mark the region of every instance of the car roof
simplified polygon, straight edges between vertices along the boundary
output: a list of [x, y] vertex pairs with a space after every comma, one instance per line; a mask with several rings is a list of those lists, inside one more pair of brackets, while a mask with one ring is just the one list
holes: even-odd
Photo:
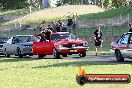
[[18, 36], [34, 36], [32, 35], [15, 35]]
[[0, 36], [0, 38], [8, 38], [10, 37], [4, 36]]
[[66, 34], [70, 32], [68, 32], [52, 32], [52, 34]]

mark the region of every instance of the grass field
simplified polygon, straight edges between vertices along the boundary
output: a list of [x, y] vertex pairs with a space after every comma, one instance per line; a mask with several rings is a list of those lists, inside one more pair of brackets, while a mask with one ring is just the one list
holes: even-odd
[[79, 15], [78, 18], [79, 20], [83, 20], [96, 19], [108, 18], [119, 17], [121, 13], [121, 16], [124, 16], [128, 14], [131, 16], [132, 14], [132, 5], [130, 5], [128, 6], [121, 7], [117, 9], [113, 9], [103, 12], [95, 13], [87, 14]]
[[132, 77], [132, 69], [131, 71], [132, 66], [131, 62], [118, 63], [116, 62], [99, 62], [85, 61], [65, 60], [61, 59], [63, 60], [38, 59], [24, 58], [2, 58], [1, 56], [0, 61], [0, 88], [81, 88], [79, 87], [88, 88], [130, 88], [132, 87], [132, 83], [126, 84], [87, 84], [83, 86], [78, 85], [76, 82], [75, 77], [77, 73], [77, 70], [78, 66], [82, 65], [82, 66], [86, 71], [87, 74], [130, 74]]

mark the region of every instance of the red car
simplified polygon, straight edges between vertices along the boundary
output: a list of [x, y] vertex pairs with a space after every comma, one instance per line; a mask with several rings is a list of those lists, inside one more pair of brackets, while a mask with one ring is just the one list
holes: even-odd
[[132, 58], [132, 32], [128, 32], [128, 33], [123, 34], [120, 39], [116, 42], [112, 42], [111, 45], [111, 47], [110, 52], [116, 56], [117, 61], [124, 61], [124, 58]]
[[88, 44], [87, 41], [82, 40], [78, 39], [72, 34], [68, 32], [55, 32], [51, 33], [50, 37], [50, 41], [47, 41], [46, 38], [44, 42], [40, 42], [40, 38], [39, 38], [36, 36], [34, 36], [33, 47], [33, 54], [36, 54], [40, 57], [38, 58], [42, 58], [47, 55], [53, 55], [55, 59], [56, 58], [60, 58], [60, 55], [65, 56], [63, 57], [67, 57], [67, 55], [78, 54], [79, 54], [80, 57], [84, 57], [86, 56], [86, 52], [88, 48]]

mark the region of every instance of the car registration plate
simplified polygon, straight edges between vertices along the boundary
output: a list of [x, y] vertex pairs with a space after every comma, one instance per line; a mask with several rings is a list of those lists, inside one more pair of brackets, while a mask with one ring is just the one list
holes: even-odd
[[77, 50], [70, 50], [70, 52], [77, 52]]

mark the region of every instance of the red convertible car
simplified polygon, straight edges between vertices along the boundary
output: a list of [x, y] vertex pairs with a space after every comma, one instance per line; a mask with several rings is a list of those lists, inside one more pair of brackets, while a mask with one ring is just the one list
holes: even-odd
[[132, 32], [128, 32], [128, 33], [123, 34], [120, 39], [116, 42], [112, 42], [111, 45], [111, 47], [110, 52], [116, 56], [117, 61], [124, 61], [124, 58], [132, 58]]
[[86, 52], [88, 48], [88, 44], [87, 41], [81, 40], [75, 37], [72, 33], [66, 32], [54, 32], [50, 34], [50, 40], [48, 40], [44, 39], [43, 43], [42, 41], [39, 40], [41, 40], [38, 36], [34, 36], [33, 45], [33, 54], [37, 54], [39, 58], [42, 58], [47, 55], [53, 55], [55, 59], [56, 58], [60, 58], [60, 55], [64, 56], [62, 57], [67, 57], [67, 55], [78, 54], [79, 54], [80, 57], [84, 57], [86, 56]]

